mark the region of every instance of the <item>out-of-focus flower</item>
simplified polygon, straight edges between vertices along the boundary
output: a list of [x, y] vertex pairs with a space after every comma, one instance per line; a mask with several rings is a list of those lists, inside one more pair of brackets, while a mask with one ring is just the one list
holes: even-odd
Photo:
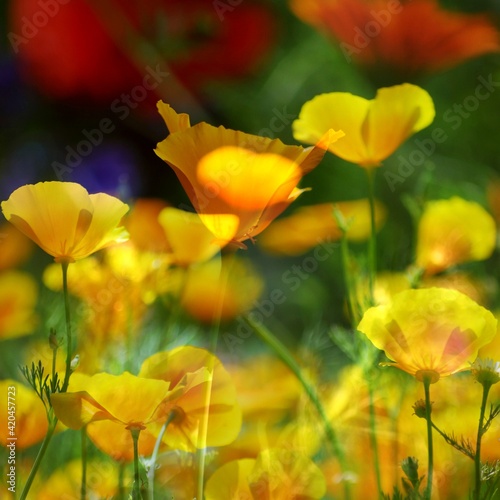
[[14, 267], [23, 263], [32, 255], [33, 245], [29, 238], [28, 238], [11, 224], [5, 223], [0, 226], [0, 271], [2, 271]]
[[[47, 478], [43, 482], [36, 495], [36, 500], [52, 500], [56, 498], [75, 499], [80, 497], [82, 476], [82, 464], [81, 460], [72, 460], [62, 467], [57, 469]], [[117, 464], [109, 461], [91, 459], [87, 461], [86, 466], [87, 481], [86, 488], [86, 492], [89, 498], [111, 498], [118, 494], [119, 485], [118, 480], [119, 473]]]
[[161, 199], [155, 198], [139, 198], [134, 202], [130, 211], [123, 222], [129, 234], [130, 240], [140, 251], [163, 252], [169, 251], [170, 247], [164, 231], [158, 220], [158, 217], [162, 210], [168, 207], [168, 203]]
[[366, 311], [358, 327], [376, 347], [384, 351], [392, 365], [415, 376], [419, 380], [429, 376], [433, 384], [441, 378], [470, 368], [470, 362], [474, 361], [480, 348], [492, 341], [496, 333], [497, 321], [493, 314], [458, 291], [449, 289], [429, 288], [403, 291], [395, 296], [390, 304], [373, 307]]
[[340, 141], [327, 144], [328, 150], [343, 159], [365, 168], [379, 167], [384, 160], [388, 157], [409, 137], [432, 123], [435, 115], [433, 100], [425, 90], [417, 86], [406, 83], [390, 87], [378, 89], [376, 97], [370, 100], [345, 92], [332, 92], [318, 95], [303, 105], [298, 118], [292, 124], [295, 139], [308, 144], [317, 144], [329, 129], [344, 131], [346, 135]]
[[[119, 0], [108, 6], [100, 3], [90, 4], [84, 0], [54, 4], [52, 11], [43, 10], [37, 0], [16, 0], [11, 3], [9, 40], [21, 63], [24, 77], [50, 96], [65, 99], [88, 99], [111, 104], [111, 110], [121, 116], [135, 108], [154, 103], [159, 86], [172, 87], [172, 72], [184, 84], [195, 90], [200, 89], [207, 81], [242, 77], [252, 73], [263, 59], [274, 38], [274, 22], [269, 8], [258, 2], [245, 3], [236, 9], [222, 2], [218, 5], [206, 0], [192, 0], [187, 3], [181, 0]], [[156, 66], [148, 66], [148, 56], [139, 49], [145, 42], [156, 48], [158, 57]], [[50, 26], [38, 28], [38, 22], [45, 22]]]
[[118, 376], [102, 373], [87, 377], [78, 377], [70, 381], [68, 392], [53, 394], [51, 400], [56, 415], [63, 424], [72, 429], [79, 429], [86, 426], [89, 438], [101, 449], [115, 459], [130, 460], [133, 456], [133, 442], [130, 430], [140, 430], [138, 445], [140, 455], [149, 455], [153, 450], [155, 439], [149, 429], [154, 422], [166, 420], [169, 411], [166, 403], [171, 395], [168, 382], [140, 377], [125, 372]]
[[185, 270], [180, 273], [171, 277], [179, 282], [180, 304], [193, 317], [202, 322], [209, 323], [219, 318], [228, 321], [248, 311], [259, 297], [264, 287], [263, 281], [249, 261], [235, 256], [224, 256], [220, 259], [216, 258]]
[[89, 195], [83, 187], [74, 183], [54, 181], [22, 186], [13, 192], [7, 201], [1, 203], [2, 210], [6, 218], [46, 252], [54, 257], [56, 262], [72, 262], [82, 259], [99, 250], [114, 243], [125, 241], [129, 235], [124, 229], [118, 226], [122, 217], [128, 211], [128, 206], [116, 198], [103, 193]]
[[17, 271], [7, 271], [0, 274], [0, 339], [17, 337], [32, 333], [36, 325], [37, 319], [35, 309], [38, 298], [38, 288], [35, 279], [28, 273]]
[[155, 490], [161, 492], [164, 497], [179, 500], [192, 500], [196, 498], [197, 462], [195, 454], [178, 450], [166, 450], [158, 455], [156, 462], [155, 483]]
[[[299, 255], [325, 242], [336, 241], [340, 240], [343, 233], [334, 214], [335, 209], [339, 211], [347, 226], [346, 237], [349, 241], [359, 242], [368, 239], [371, 233], [370, 212], [368, 200], [344, 201], [299, 207], [292, 215], [277, 220], [258, 238], [258, 245], [268, 252], [280, 255]], [[386, 209], [380, 202], [376, 202], [375, 207], [376, 227], [380, 228], [385, 220]]]
[[420, 0], [387, 2], [383, 0], [291, 0], [290, 4], [292, 9], [299, 18], [340, 41], [340, 47], [348, 62], [352, 59], [366, 66], [393, 68], [397, 72], [409, 77], [424, 73], [439, 71], [456, 65], [467, 59], [491, 52], [498, 52], [500, 48], [499, 36], [494, 24], [486, 15], [460, 12], [443, 8], [438, 0]]
[[418, 236], [416, 264], [425, 270], [426, 274], [434, 274], [461, 263], [471, 261], [485, 260], [492, 254], [496, 243], [496, 227], [494, 219], [485, 209], [475, 202], [467, 201], [459, 197], [453, 197], [447, 200], [430, 201], [426, 204], [418, 226]]
[[163, 229], [169, 245], [168, 255], [173, 264], [184, 267], [199, 262], [207, 261], [220, 251], [221, 245], [217, 243], [214, 235], [201, 220], [198, 214], [188, 212], [171, 207], [167, 207], [160, 212], [158, 220]]
[[326, 482], [321, 470], [307, 457], [291, 450], [281, 449], [269, 449], [261, 452], [256, 459], [243, 459], [227, 463], [218, 469], [208, 480], [205, 490], [205, 496], [207, 500], [226, 500], [237, 498], [280, 500], [287, 500], [293, 498], [311, 500], [323, 498], [326, 492]]
[[156, 146], [156, 154], [171, 166], [203, 222], [222, 243], [241, 242], [260, 233], [302, 192], [297, 186], [303, 176], [318, 165], [330, 143], [334, 142], [344, 134], [327, 128], [317, 141], [321, 145], [305, 149], [298, 146], [287, 146], [278, 139], [270, 139], [220, 127], [216, 128], [203, 122], [191, 127], [188, 114], [178, 114], [167, 104], [160, 102], [158, 108], [171, 134]]
[[[174, 412], [175, 416], [169, 425], [163, 439], [170, 448], [190, 451], [208, 446], [222, 446], [231, 443], [239, 433], [241, 425], [241, 410], [237, 402], [236, 390], [231, 378], [218, 358], [206, 350], [190, 346], [182, 346], [169, 351], [157, 353], [145, 359], [138, 376], [170, 382], [172, 394], [166, 405], [168, 412]], [[203, 420], [207, 415], [206, 428], [206, 435], [203, 435]]]
[[[6, 405], [5, 410], [0, 413], [0, 444], [4, 447], [11, 443], [15, 442], [15, 447], [19, 449], [25, 449], [41, 441], [44, 437], [48, 429], [48, 422], [45, 407], [38, 396], [33, 389], [22, 384], [14, 380], [8, 379], [0, 381], [0, 387], [1, 393], [5, 395]], [[14, 406], [8, 406], [15, 412], [15, 420], [8, 420], [7, 403], [8, 396], [12, 397], [8, 400], [14, 404]], [[15, 441], [11, 440], [15, 437]]]
[[433, 287], [454, 289], [468, 296], [477, 303], [486, 307], [489, 299], [491, 295], [490, 284], [479, 276], [464, 272], [457, 271], [455, 272], [443, 273], [439, 275], [425, 276], [421, 279], [420, 288], [428, 288]]

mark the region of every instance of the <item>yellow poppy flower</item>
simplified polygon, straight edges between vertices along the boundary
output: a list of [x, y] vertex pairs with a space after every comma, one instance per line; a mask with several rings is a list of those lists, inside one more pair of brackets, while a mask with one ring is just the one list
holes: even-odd
[[[370, 210], [368, 200], [356, 200], [299, 207], [292, 215], [277, 220], [258, 238], [258, 245], [268, 252], [280, 255], [299, 255], [325, 242], [341, 240], [342, 232], [334, 215], [334, 208], [338, 209], [344, 218], [348, 227], [345, 235], [348, 240], [358, 242], [368, 239], [371, 233]], [[387, 209], [379, 202], [375, 203], [375, 216], [377, 229], [381, 227], [385, 219]]]
[[208, 480], [205, 489], [205, 500], [229, 500], [237, 498], [280, 500], [298, 499], [313, 500], [323, 498], [326, 492], [326, 483], [322, 472], [309, 458], [294, 451], [283, 449], [270, 449], [262, 451], [256, 459], [244, 459], [228, 462], [218, 469]]
[[228, 321], [249, 310], [262, 293], [264, 286], [263, 281], [249, 261], [235, 256], [223, 256], [200, 264], [182, 272], [183, 276], [177, 276], [179, 283], [181, 304], [185, 311], [194, 318], [203, 323], [209, 323], [219, 319]]
[[171, 134], [156, 146], [156, 154], [172, 167], [194, 207], [206, 225], [224, 245], [230, 241], [241, 242], [258, 234], [302, 192], [296, 187], [304, 174], [315, 168], [322, 158], [328, 145], [344, 135], [327, 128], [318, 140], [322, 144], [307, 149], [297, 146], [287, 146], [277, 139], [270, 139], [220, 127], [216, 128], [203, 122], [191, 127], [187, 114], [178, 115], [168, 104], [159, 101], [158, 108]]
[[[48, 428], [48, 423], [45, 408], [40, 399], [33, 389], [22, 384], [14, 380], [9, 379], [0, 381], [0, 392], [4, 395], [5, 401], [5, 408], [0, 414], [0, 445], [4, 447], [15, 442], [15, 448], [25, 449], [43, 440]], [[13, 410], [15, 417], [14, 419], [9, 419], [8, 408]], [[8, 397], [10, 396], [9, 402], [14, 406], [8, 405]], [[15, 437], [15, 441], [11, 440]]]
[[54, 257], [57, 262], [73, 262], [83, 258], [113, 243], [125, 241], [129, 234], [121, 227], [117, 227], [122, 217], [128, 211], [128, 206], [116, 198], [103, 193], [89, 195], [85, 189], [77, 183], [52, 181], [54, 182], [43, 182], [33, 185], [24, 185], [13, 192], [7, 201], [1, 203], [2, 210], [6, 218], [23, 233], [30, 238], [46, 252]]
[[392, 365], [414, 376], [422, 381], [424, 375], [430, 375], [433, 383], [440, 378], [469, 368], [481, 347], [492, 341], [496, 333], [497, 321], [493, 314], [465, 295], [455, 290], [438, 288], [407, 290], [394, 296], [391, 303], [370, 308], [364, 315], [358, 327], [378, 349], [384, 350]]
[[[173, 393], [164, 409], [175, 412], [176, 416], [169, 425], [163, 439], [171, 448], [189, 451], [207, 446], [221, 446], [231, 443], [238, 435], [241, 425], [241, 410], [237, 402], [236, 391], [231, 378], [218, 358], [206, 350], [190, 346], [182, 346], [169, 351], [157, 353], [145, 359], [138, 376], [168, 381]], [[202, 435], [200, 430], [205, 413], [208, 414], [206, 437]]]
[[221, 245], [217, 243], [213, 234], [202, 221], [197, 213], [192, 213], [171, 207], [166, 207], [158, 214], [158, 221], [165, 233], [169, 246], [169, 255], [171, 262], [179, 266], [188, 266], [194, 263], [208, 260], [221, 250]]
[[171, 395], [168, 382], [140, 377], [125, 372], [118, 376], [102, 373], [87, 377], [71, 377], [68, 392], [53, 394], [51, 400], [56, 415], [63, 424], [72, 429], [79, 429], [87, 425], [87, 434], [94, 444], [117, 460], [131, 460], [133, 456], [133, 443], [130, 430], [140, 430], [138, 445], [140, 455], [148, 455], [152, 453], [156, 439], [149, 431], [148, 427], [154, 422], [166, 420], [168, 413], [165, 403]]
[[418, 226], [417, 265], [424, 269], [427, 274], [434, 274], [453, 266], [464, 262], [485, 260], [492, 254], [496, 243], [496, 225], [494, 219], [485, 209], [475, 202], [467, 201], [459, 197], [453, 197], [447, 200], [440, 200], [428, 202], [425, 207]]
[[0, 274], [0, 339], [16, 337], [32, 333], [36, 325], [37, 317], [35, 313], [35, 309], [38, 297], [38, 288], [35, 280], [30, 274], [12, 270]]
[[401, 85], [378, 89], [375, 99], [369, 100], [346, 92], [335, 92], [318, 95], [304, 104], [298, 118], [292, 125], [295, 139], [308, 144], [316, 144], [329, 129], [342, 129], [346, 135], [342, 140], [329, 145], [328, 150], [343, 159], [366, 168], [378, 167], [388, 157], [410, 136], [431, 124], [435, 115], [434, 105], [431, 97], [425, 90], [417, 86], [405, 83]]

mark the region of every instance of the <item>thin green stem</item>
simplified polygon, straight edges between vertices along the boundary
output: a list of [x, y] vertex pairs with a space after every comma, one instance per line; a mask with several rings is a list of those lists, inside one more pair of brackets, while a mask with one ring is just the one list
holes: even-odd
[[355, 295], [352, 277], [350, 272], [351, 268], [351, 260], [348, 242], [344, 232], [340, 241], [341, 256], [344, 278], [347, 293], [350, 318], [353, 327], [355, 330], [360, 321], [358, 304], [355, 299]]
[[[342, 471], [346, 471], [345, 457], [339, 443], [335, 432], [328, 418], [319, 396], [314, 387], [304, 376], [300, 367], [288, 350], [264, 325], [256, 323], [247, 316], [243, 316], [244, 320], [256, 333], [277, 355], [289, 368], [293, 372], [297, 379], [301, 384], [304, 390], [317, 411], [323, 423], [325, 432], [333, 452], [339, 461]], [[344, 497], [346, 500], [350, 498], [350, 490], [348, 481], [343, 481], [344, 487]]]
[[379, 460], [378, 443], [376, 432], [376, 419], [374, 401], [374, 391], [372, 381], [370, 376], [368, 376], [367, 384], [368, 388], [369, 398], [369, 411], [370, 433], [370, 441], [372, 449], [374, 468], [376, 478], [377, 488], [379, 498], [383, 497], [380, 466]]
[[374, 167], [366, 169], [368, 182], [368, 194], [370, 209], [370, 218], [371, 228], [368, 253], [368, 258], [369, 266], [368, 271], [370, 306], [375, 305], [374, 292], [377, 266], [376, 257], [376, 228], [375, 205], [375, 186], [374, 188], [375, 171]]
[[72, 349], [73, 351], [72, 343], [71, 322], [68, 287], [67, 272], [69, 263], [64, 261], [61, 263], [62, 269], [63, 291], [64, 298], [66, 330], [66, 348], [67, 350], [65, 376], [61, 392], [66, 392], [69, 384], [69, 380], [71, 373]]
[[26, 483], [20, 496], [20, 500], [25, 500], [27, 496], [32, 485], [32, 483], [37, 473], [46, 451], [52, 437], [54, 433], [57, 423], [58, 419], [54, 418], [53, 420], [49, 419], [49, 427], [41, 446], [39, 450], [34, 463], [31, 469]]
[[430, 500], [432, 492], [433, 470], [433, 444], [432, 427], [431, 412], [430, 389], [430, 384], [431, 382], [429, 377], [424, 377], [423, 381], [425, 397], [426, 413], [427, 429], [428, 451], [428, 465], [427, 484], [424, 496], [425, 500]]
[[124, 462], [120, 462], [118, 468], [118, 500], [124, 500], [125, 496], [125, 487], [124, 483], [125, 469], [125, 464]]
[[476, 444], [476, 450], [474, 459], [475, 465], [475, 481], [474, 500], [480, 500], [481, 480], [481, 445], [482, 437], [484, 433], [484, 419], [489, 391], [491, 387], [491, 384], [483, 383], [483, 392], [478, 426], [478, 430]]
[[441, 435], [445, 441], [457, 450], [473, 460], [474, 460], [475, 456], [475, 454], [471, 454], [471, 452], [462, 446], [457, 442], [449, 436], [444, 433], [433, 421], [432, 424], [433, 429], [437, 431], [439, 435]]
[[172, 411], [163, 425], [157, 438], [150, 462], [150, 466], [148, 472], [148, 485], [150, 500], [154, 500], [154, 482], [156, 466], [157, 459], [162, 439], [166, 431], [168, 426], [176, 416], [176, 412]]
[[86, 486], [87, 466], [87, 440], [86, 425], [81, 430], [81, 460], [82, 464], [81, 487], [81, 495], [80, 493], [81, 500], [86, 500], [86, 494], [87, 490]]
[[132, 492], [132, 500], [141, 500], [140, 486], [139, 463], [138, 444], [138, 440], [140, 433], [140, 429], [136, 428], [132, 428], [128, 430], [130, 430], [132, 437], [133, 442], [134, 460], [134, 480]]

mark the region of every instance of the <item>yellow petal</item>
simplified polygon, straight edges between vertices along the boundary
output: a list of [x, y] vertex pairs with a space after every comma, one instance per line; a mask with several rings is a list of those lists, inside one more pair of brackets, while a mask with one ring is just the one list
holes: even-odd
[[431, 124], [435, 116], [435, 111], [433, 101], [429, 94], [420, 87], [409, 84], [403, 84], [391, 87], [379, 89], [374, 100], [370, 101], [370, 107], [366, 122], [363, 129], [364, 140], [367, 144], [368, 154], [373, 164], [377, 165], [392, 154], [407, 138]]
[[158, 101], [157, 106], [160, 114], [164, 120], [171, 134], [180, 131], [184, 130], [190, 127], [190, 122], [189, 115], [185, 113], [181, 113], [179, 114], [174, 111], [171, 106], [161, 101]]
[[205, 500], [211, 500], [253, 498], [248, 482], [248, 478], [256, 463], [256, 459], [242, 459], [229, 462], [217, 469], [208, 480], [205, 489]]
[[[158, 216], [158, 220], [164, 230], [173, 255], [173, 262], [178, 265], [184, 266], [197, 262], [202, 262], [207, 260], [220, 251], [221, 245], [216, 242], [214, 234], [209, 228], [210, 226], [203, 223], [198, 214], [188, 212], [171, 207], [162, 210]], [[237, 220], [233, 230], [229, 231], [229, 238], [225, 241], [230, 241], [234, 236], [238, 221]], [[223, 231], [218, 230], [217, 235]], [[230, 218], [234, 221], [234, 216]]]
[[426, 127], [433, 121], [435, 113], [433, 102], [429, 94], [418, 86], [406, 84], [379, 89], [375, 98], [370, 100], [348, 93], [338, 92], [318, 95], [304, 104], [298, 118], [292, 124], [294, 136], [297, 140], [312, 144], [317, 143], [329, 129], [339, 129], [346, 133], [344, 138], [329, 145], [328, 149], [341, 158], [364, 167], [377, 167], [401, 145], [408, 137]]

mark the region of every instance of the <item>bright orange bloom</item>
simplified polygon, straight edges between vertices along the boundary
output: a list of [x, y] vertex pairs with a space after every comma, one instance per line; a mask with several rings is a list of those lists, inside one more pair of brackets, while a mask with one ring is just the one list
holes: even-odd
[[33, 245], [29, 238], [28, 238], [10, 223], [5, 223], [0, 226], [0, 271], [16, 266], [25, 262], [29, 258], [32, 253]]
[[[299, 255], [324, 242], [341, 240], [342, 232], [334, 215], [335, 208], [341, 213], [347, 225], [346, 238], [351, 241], [362, 241], [368, 239], [371, 233], [370, 212], [368, 200], [357, 200], [333, 203], [327, 203], [300, 207], [290, 216], [276, 220], [258, 239], [259, 246], [271, 253], [281, 255]], [[375, 208], [376, 226], [380, 228], [385, 219], [386, 212], [385, 207], [377, 201]]]
[[480, 348], [492, 341], [496, 333], [497, 321], [493, 314], [457, 290], [434, 288], [426, 289], [406, 290], [394, 296], [391, 303], [370, 308], [364, 315], [358, 327], [378, 349], [384, 350], [392, 365], [415, 376], [420, 381], [424, 375], [430, 375], [434, 383], [440, 378], [470, 368], [470, 363], [474, 361]]
[[379, 167], [383, 161], [393, 153], [410, 136], [431, 124], [436, 114], [431, 96], [422, 88], [407, 83], [400, 85], [379, 89], [375, 98], [370, 100], [345, 92], [335, 92], [318, 95], [303, 105], [298, 118], [292, 125], [295, 139], [308, 144], [317, 144], [329, 129], [342, 129], [346, 136], [338, 142], [331, 142], [327, 147], [329, 151], [343, 159], [365, 168]]
[[[19, 449], [25, 449], [41, 441], [44, 437], [48, 428], [48, 423], [45, 408], [42, 402], [33, 389], [22, 384], [14, 380], [8, 379], [0, 381], [0, 392], [4, 395], [5, 401], [5, 408], [0, 414], [0, 445], [4, 447], [12, 442], [9, 438], [15, 437], [15, 447]], [[16, 406], [11, 406], [15, 411], [15, 420], [8, 420], [7, 401], [9, 394], [11, 397], [10, 402]], [[8, 423], [14, 423], [13, 428]]]
[[496, 52], [500, 49], [499, 36], [494, 24], [486, 15], [466, 13], [444, 9], [438, 0], [387, 1], [383, 0], [291, 0], [290, 4], [292, 9], [299, 18], [341, 41], [340, 48], [349, 62], [353, 59], [365, 65], [391, 67], [408, 76], [445, 69], [458, 64], [467, 59], [491, 52]]
[[163, 200], [154, 198], [138, 198], [134, 203], [131, 210], [127, 215], [124, 221], [125, 227], [129, 233], [131, 241], [138, 250], [149, 252], [165, 252], [169, 250], [170, 246], [162, 227], [157, 220], [160, 213], [164, 208], [168, 207], [168, 203]]
[[160, 102], [158, 108], [171, 134], [157, 145], [156, 154], [172, 167], [202, 221], [223, 244], [233, 241], [240, 242], [253, 237], [263, 230], [302, 192], [297, 186], [302, 177], [320, 162], [328, 145], [344, 135], [327, 128], [317, 142], [321, 142], [321, 147], [304, 148], [297, 146], [287, 146], [277, 139], [270, 139], [220, 127], [216, 128], [203, 122], [191, 127], [188, 114], [178, 114], [167, 104]]
[[273, 500], [287, 500], [292, 499], [313, 500], [323, 498], [326, 492], [326, 483], [323, 475], [319, 468], [307, 457], [291, 450], [281, 449], [269, 449], [261, 452], [257, 459], [244, 459], [228, 462], [217, 470], [208, 480], [205, 490], [205, 500], [215, 500], [241, 498], [258, 500], [262, 499]]
[[[175, 416], [167, 428], [163, 441], [172, 448], [190, 451], [208, 446], [222, 446], [231, 443], [238, 435], [241, 425], [241, 410], [237, 402], [236, 391], [231, 378], [218, 358], [206, 350], [190, 346], [181, 346], [170, 351], [157, 353], [145, 359], [138, 376], [168, 381], [170, 384], [172, 395], [165, 407], [168, 412], [174, 412]], [[203, 419], [207, 414], [206, 435], [203, 434]]]
[[189, 314], [200, 322], [209, 323], [219, 319], [228, 321], [248, 311], [259, 297], [264, 287], [263, 281], [249, 261], [235, 256], [224, 256], [220, 259], [216, 258], [181, 272], [186, 273], [178, 276], [180, 283], [180, 302], [182, 306]]
[[114, 243], [125, 241], [129, 235], [122, 227], [117, 227], [122, 217], [128, 211], [128, 206], [116, 198], [103, 193], [89, 195], [85, 189], [77, 183], [52, 181], [54, 182], [43, 182], [33, 185], [24, 185], [13, 192], [7, 201], [1, 203], [2, 210], [6, 218], [46, 252], [54, 257], [57, 262], [72, 262], [82, 259], [99, 250]]
[[490, 257], [495, 247], [496, 241], [496, 225], [492, 216], [482, 207], [478, 203], [467, 201], [457, 196], [447, 200], [440, 200], [428, 202], [425, 207], [418, 226], [417, 265], [424, 269], [427, 274], [434, 274], [453, 266], [464, 262], [484, 260]]
[[30, 274], [19, 271], [7, 271], [0, 274], [0, 339], [16, 337], [32, 333], [36, 325], [37, 318], [35, 312], [38, 296], [38, 288], [35, 280]]

